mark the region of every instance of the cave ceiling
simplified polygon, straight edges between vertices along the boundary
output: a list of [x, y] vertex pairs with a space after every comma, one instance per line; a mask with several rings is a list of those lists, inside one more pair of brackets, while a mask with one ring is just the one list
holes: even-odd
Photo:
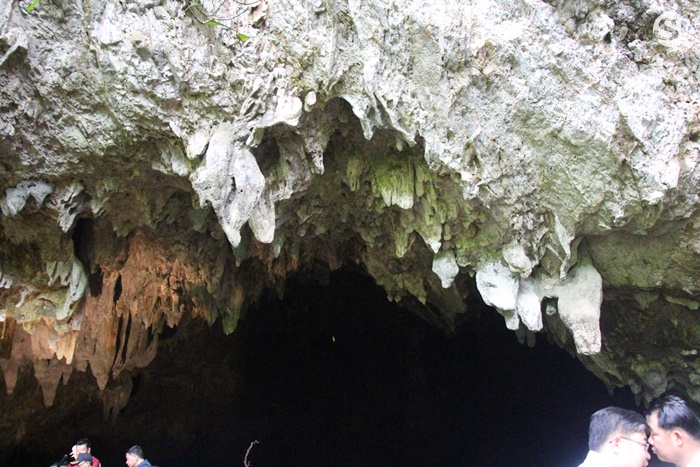
[[332, 270], [349, 266], [367, 272], [388, 296], [447, 332], [472, 312], [475, 299], [493, 308], [524, 343], [542, 332], [571, 352], [611, 388], [627, 385], [644, 402], [675, 386], [700, 404], [700, 215], [699, 5], [691, 2], [609, 1], [445, 1], [439, 5], [405, 0], [365, 2], [262, 0], [249, 9], [234, 1], [117, 0], [9, 0], [0, 7], [0, 367], [11, 395], [21, 369], [32, 366], [47, 405], [52, 405], [58, 385], [76, 371], [92, 373], [111, 412], [127, 403], [132, 373], [156, 357], [160, 332], [176, 326], [184, 315], [199, 317], [231, 333], [248, 308], [266, 293], [284, 294], [286, 278], [295, 273], [320, 282]]

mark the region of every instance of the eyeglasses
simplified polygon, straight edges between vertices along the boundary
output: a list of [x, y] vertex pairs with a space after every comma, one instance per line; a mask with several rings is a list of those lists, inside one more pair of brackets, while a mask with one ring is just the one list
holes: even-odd
[[633, 442], [642, 446], [643, 446], [647, 451], [650, 445], [650, 444], [648, 441], [642, 442], [632, 439], [626, 437], [620, 436], [621, 439], [624, 439]]

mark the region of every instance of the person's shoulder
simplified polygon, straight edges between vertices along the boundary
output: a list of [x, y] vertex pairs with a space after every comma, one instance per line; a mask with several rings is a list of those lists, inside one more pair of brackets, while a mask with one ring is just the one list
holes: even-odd
[[593, 451], [589, 451], [585, 460], [577, 467], [606, 467], [612, 465], [608, 461], [604, 460], [597, 452]]

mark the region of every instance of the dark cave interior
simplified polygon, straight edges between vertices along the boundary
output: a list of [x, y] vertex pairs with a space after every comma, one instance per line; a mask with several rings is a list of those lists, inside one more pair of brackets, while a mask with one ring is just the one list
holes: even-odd
[[224, 336], [219, 323], [209, 328], [202, 319], [184, 320], [176, 330], [165, 329], [157, 356], [150, 366], [136, 373], [130, 402], [115, 420], [106, 419], [90, 373], [74, 373], [66, 386], [60, 385], [54, 405], [44, 410], [39, 387], [28, 368], [21, 374], [14, 396], [7, 396], [3, 381], [0, 385], [0, 421], [17, 405], [30, 414], [21, 421], [23, 437], [10, 452], [0, 453], [0, 465], [48, 465], [58, 460], [78, 438], [88, 437], [104, 467], [124, 465], [124, 451], [138, 443], [155, 466], [242, 466], [249, 446], [248, 462], [255, 466], [428, 466], [577, 466], [586, 455], [588, 422], [591, 413], [610, 404], [641, 411], [628, 388], [617, 389], [611, 397], [603, 384], [576, 359], [539, 333], [534, 348], [520, 344], [495, 311], [484, 307], [477, 318], [466, 320], [451, 335], [428, 325], [412, 313], [387, 300], [384, 292], [360, 272], [341, 270], [331, 275], [327, 285], [290, 278], [283, 300], [273, 294], [248, 312], [233, 334]]

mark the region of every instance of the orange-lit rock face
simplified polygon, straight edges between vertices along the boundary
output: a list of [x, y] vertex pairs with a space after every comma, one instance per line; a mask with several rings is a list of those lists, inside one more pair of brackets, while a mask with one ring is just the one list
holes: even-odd
[[[219, 307], [225, 306], [228, 314], [235, 320], [245, 298], [240, 287], [236, 288], [231, 273], [226, 273], [226, 263], [233, 260], [227, 244], [204, 235], [194, 235], [189, 245], [173, 237], [158, 239], [149, 235], [135, 234], [119, 241], [119, 246], [114, 250], [110, 229], [92, 232], [87, 253], [97, 284], [75, 305], [71, 316], [59, 327], [54, 320], [43, 317], [18, 324], [12, 316], [2, 322], [2, 366], [8, 392], [12, 392], [19, 365], [31, 362], [42, 388], [46, 405], [51, 405], [60, 380], [66, 382], [73, 370], [92, 372], [101, 390], [125, 380], [119, 374], [147, 366], [157, 352], [159, 334], [165, 327], [176, 327], [184, 313], [202, 317], [212, 323], [220, 313]], [[121, 400], [115, 403], [123, 405], [127, 401]]]
[[35, 285], [22, 301], [22, 287], [17, 283], [4, 290], [3, 295], [9, 313], [3, 318], [0, 339], [0, 368], [3, 372], [8, 393], [13, 393], [18, 372], [23, 365], [31, 365], [42, 389], [45, 405], [51, 406], [60, 381], [67, 382], [73, 371], [90, 371], [102, 393], [106, 413], [115, 416], [128, 401], [131, 384], [130, 376], [136, 369], [146, 367], [156, 355], [160, 333], [166, 328], [175, 328], [184, 315], [205, 319], [210, 325], [220, 318], [226, 331], [232, 332], [247, 301], [258, 296], [266, 285], [273, 288], [303, 261], [322, 260], [335, 269], [341, 264], [336, 251], [329, 245], [320, 244], [292, 257], [286, 252], [275, 255], [270, 246], [254, 242], [250, 245], [247, 259], [237, 259], [217, 225], [211, 222], [201, 227], [202, 232], [185, 230], [190, 226], [187, 220], [177, 219], [154, 228], [136, 231], [126, 237], [116, 236], [110, 223], [102, 220], [80, 220], [72, 233], [73, 252], [68, 251], [83, 270], [89, 284], [81, 298], [73, 303], [67, 317], [60, 320], [35, 313], [40, 306], [57, 308], [48, 299], [57, 285], [67, 288], [69, 284], [50, 283], [42, 290]]

